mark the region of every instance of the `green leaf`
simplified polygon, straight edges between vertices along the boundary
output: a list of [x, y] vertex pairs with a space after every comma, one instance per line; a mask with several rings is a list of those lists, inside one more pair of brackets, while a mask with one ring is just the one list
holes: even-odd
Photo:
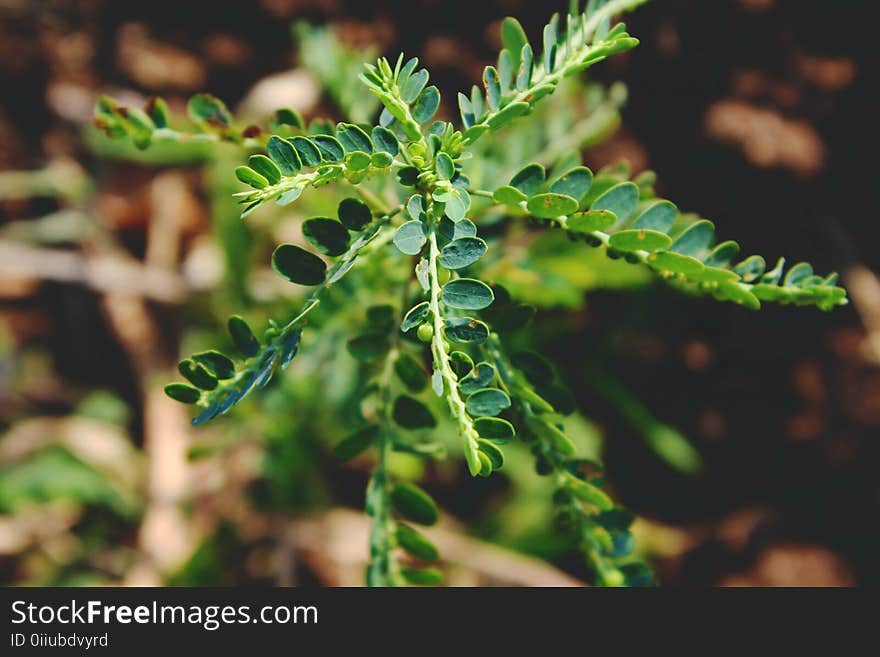
[[704, 220], [700, 220], [688, 227], [685, 231], [680, 234], [669, 249], [672, 252], [693, 257], [699, 260], [703, 260], [709, 252], [710, 246], [714, 238], [714, 226], [710, 221]]
[[705, 261], [706, 267], [728, 267], [733, 259], [738, 255], [740, 248], [736, 241], [728, 240], [715, 246]]
[[297, 110], [290, 108], [281, 108], [277, 110], [276, 109], [274, 122], [279, 126], [283, 125], [290, 126], [301, 130], [305, 128], [305, 124], [301, 115]]
[[269, 181], [269, 185], [275, 185], [281, 182], [281, 171], [274, 162], [264, 155], [259, 153], [255, 155], [251, 155], [248, 159], [248, 166]]
[[394, 368], [397, 375], [410, 391], [417, 393], [423, 391], [427, 384], [427, 376], [425, 372], [412, 356], [404, 353], [399, 355], [394, 364]]
[[233, 362], [226, 355], [214, 350], [210, 350], [194, 354], [192, 360], [202, 365], [212, 374], [218, 379], [223, 380], [232, 378], [235, 374], [235, 370]]
[[744, 288], [736, 281], [724, 281], [719, 284], [717, 292], [719, 297], [746, 307], [753, 310], [760, 310], [760, 302], [757, 296], [751, 291]]
[[403, 482], [395, 485], [391, 492], [391, 500], [394, 507], [402, 516], [413, 522], [429, 526], [435, 524], [439, 518], [439, 510], [435, 502], [427, 492], [414, 484]]
[[443, 286], [441, 299], [446, 306], [453, 308], [467, 310], [478, 310], [488, 307], [494, 299], [494, 295], [491, 289], [484, 283], [475, 279], [459, 278], [448, 282]]
[[503, 452], [493, 443], [483, 439], [479, 439], [477, 442], [480, 452], [486, 455], [489, 459], [493, 470], [497, 470], [503, 467], [504, 461]]
[[401, 329], [403, 332], [407, 332], [423, 323], [428, 316], [430, 308], [428, 301], [425, 301], [418, 304], [409, 310], [403, 319], [401, 325]]
[[258, 353], [260, 345], [246, 321], [238, 315], [232, 315], [228, 321], [228, 330], [235, 346], [243, 355], [250, 358], [254, 356]]
[[506, 420], [494, 417], [482, 417], [474, 420], [473, 425], [475, 429], [481, 437], [504, 445], [515, 437], [515, 430], [512, 424]]
[[216, 388], [219, 380], [212, 374], [204, 366], [189, 359], [185, 359], [179, 362], [178, 370], [182, 376], [195, 386], [203, 390], [212, 390]]
[[345, 156], [345, 149], [339, 141], [330, 135], [316, 135], [312, 137], [312, 141], [319, 151], [323, 159], [330, 163], [337, 163], [343, 161]]
[[554, 450], [567, 457], [573, 457], [576, 453], [576, 447], [569, 437], [557, 426], [547, 421], [542, 417], [529, 417], [527, 420], [527, 425], [532, 432], [541, 438], [548, 441]]
[[510, 407], [511, 403], [510, 399], [507, 394], [500, 390], [495, 388], [485, 388], [471, 393], [466, 400], [466, 407], [468, 414], [474, 417], [495, 416], [504, 410]]
[[164, 391], [167, 396], [179, 402], [187, 404], [193, 404], [199, 401], [202, 393], [197, 389], [188, 385], [180, 383], [171, 383], [164, 386]]
[[466, 394], [470, 394], [479, 390], [485, 388], [491, 384], [495, 377], [495, 369], [489, 362], [480, 362], [472, 368], [468, 374], [460, 379], [458, 385], [462, 393]]
[[403, 253], [407, 255], [416, 255], [420, 253], [427, 241], [427, 237], [424, 226], [421, 221], [415, 220], [411, 220], [401, 225], [396, 232], [393, 239], [395, 246]]
[[680, 254], [669, 251], [664, 251], [651, 254], [647, 259], [647, 263], [656, 270], [663, 272], [668, 272], [676, 274], [680, 274], [688, 278], [700, 275], [705, 268], [702, 262], [690, 256]]
[[516, 71], [520, 69], [521, 59], [520, 55], [523, 47], [528, 44], [528, 39], [522, 26], [516, 18], [511, 17], [507, 17], [503, 19], [501, 26], [501, 36], [503, 47], [511, 53], [513, 69]]
[[417, 559], [424, 561], [436, 561], [439, 557], [439, 553], [437, 549], [430, 540], [414, 529], [404, 524], [398, 524], [395, 535], [398, 543], [405, 551]]
[[528, 197], [538, 193], [543, 185], [545, 180], [545, 172], [544, 167], [536, 163], [532, 163], [523, 168], [513, 176], [510, 182], [510, 186], [514, 187]]
[[235, 168], [234, 172], [238, 180], [257, 189], [263, 189], [269, 185], [269, 181], [263, 176], [254, 170], [246, 166], [239, 166]]
[[324, 281], [326, 272], [326, 265], [323, 260], [299, 246], [290, 244], [281, 244], [274, 250], [272, 257], [272, 265], [276, 272], [283, 278], [291, 282], [303, 285], [318, 285]]
[[443, 581], [443, 577], [442, 572], [435, 568], [415, 568], [405, 567], [400, 569], [401, 575], [406, 582], [410, 584], [424, 586], [439, 586]]
[[445, 245], [440, 253], [439, 260], [440, 265], [447, 269], [452, 270], [462, 269], [471, 265], [482, 257], [487, 252], [487, 246], [485, 241], [479, 238], [473, 237], [463, 237], [454, 240]]
[[501, 87], [498, 72], [493, 66], [488, 66], [484, 68], [483, 79], [483, 84], [486, 90], [486, 94], [487, 104], [491, 111], [496, 111], [499, 107], [501, 96]]
[[433, 85], [423, 90], [415, 102], [412, 107], [411, 113], [414, 120], [421, 124], [427, 123], [434, 115], [439, 107], [440, 101], [440, 93], [436, 86]]
[[383, 355], [388, 350], [389, 344], [388, 334], [384, 331], [380, 332], [373, 331], [358, 336], [348, 341], [347, 348], [350, 354], [358, 360], [367, 362], [375, 360]]
[[[368, 153], [357, 150], [347, 154], [346, 159], [346, 165], [350, 172], [362, 172], [369, 168], [372, 162], [372, 158]], [[352, 183], [360, 181], [352, 179]]]
[[593, 176], [589, 168], [580, 166], [568, 171], [550, 185], [550, 192], [563, 195], [574, 198], [579, 203], [585, 197], [591, 188]]
[[337, 139], [342, 145], [346, 153], [351, 153], [357, 151], [363, 152], [369, 154], [373, 153], [373, 146], [369, 136], [357, 125], [345, 123], [339, 123], [337, 126], [337, 131], [336, 135]]
[[230, 126], [231, 122], [231, 115], [223, 102], [219, 99], [209, 94], [196, 94], [190, 98], [187, 104], [187, 111], [189, 115], [195, 122], [214, 129], [224, 130]]
[[651, 252], [662, 250], [668, 248], [672, 243], [672, 239], [664, 233], [653, 230], [639, 229], [623, 230], [610, 236], [609, 245], [616, 250], [623, 252], [631, 252], [640, 250]]
[[441, 151], [436, 158], [436, 170], [441, 180], [450, 180], [456, 172], [452, 158], [447, 154]]
[[436, 420], [428, 408], [421, 402], [407, 395], [401, 395], [396, 398], [394, 403], [392, 415], [395, 422], [400, 426], [404, 428], [411, 429], [432, 428], [436, 426]]
[[623, 182], [612, 187], [597, 198], [590, 207], [591, 211], [602, 210], [606, 210], [614, 213], [617, 217], [619, 221], [625, 221], [634, 211], [638, 202], [639, 196], [639, 191], [637, 186], [631, 182]]
[[273, 134], [269, 139], [267, 143], [267, 151], [270, 157], [283, 175], [288, 176], [294, 175], [300, 171], [302, 167], [301, 160], [291, 143]]
[[531, 105], [526, 102], [516, 102], [508, 105], [488, 118], [487, 123], [490, 130], [498, 130], [510, 123], [517, 118], [528, 114], [531, 110]]
[[393, 132], [382, 126], [377, 126], [372, 129], [371, 135], [375, 148], [392, 156], [398, 155], [399, 151], [399, 143]]
[[517, 188], [508, 185], [500, 187], [493, 192], [493, 200], [497, 203], [512, 206], [517, 206], [522, 202], [527, 200], [527, 196]]
[[453, 342], [466, 343], [480, 343], [486, 340], [489, 335], [489, 330], [486, 324], [476, 319], [469, 317], [462, 318], [450, 318], [445, 320], [444, 332], [447, 339]]
[[374, 425], [365, 428], [349, 436], [341, 441], [334, 447], [333, 452], [334, 457], [341, 461], [346, 461], [351, 459], [363, 452], [374, 442], [379, 432], [379, 427]]
[[672, 227], [678, 212], [678, 210], [674, 204], [665, 200], [660, 200], [652, 203], [639, 214], [633, 225], [633, 229], [641, 229], [652, 230], [667, 234]]
[[571, 477], [566, 481], [566, 488], [577, 498], [603, 511], [611, 510], [614, 507], [613, 502], [604, 491], [590, 483], [582, 480]]
[[152, 121], [156, 128], [164, 128], [168, 126], [168, 108], [167, 103], [163, 98], [156, 96], [151, 96], [148, 100], [145, 106], [145, 111]]
[[535, 217], [551, 219], [571, 214], [577, 211], [578, 207], [578, 203], [576, 199], [565, 195], [554, 193], [542, 193], [533, 196], [528, 200], [527, 207], [530, 213]]
[[801, 262], [790, 268], [785, 277], [783, 283], [784, 286], [798, 286], [804, 280], [813, 275], [813, 268], [809, 263]]
[[290, 140], [298, 154], [302, 163], [306, 166], [311, 167], [316, 167], [320, 165], [322, 161], [321, 153], [316, 145], [311, 141], [305, 137], [297, 136]]
[[477, 232], [476, 227], [470, 220], [464, 219], [457, 221], [453, 221], [445, 216], [441, 219], [438, 232], [443, 239], [449, 241], [470, 237], [475, 237]]
[[305, 221], [302, 227], [303, 234], [309, 243], [326, 255], [337, 256], [344, 254], [347, 250], [349, 245], [349, 235], [347, 230], [339, 221], [329, 218], [313, 218]]
[[523, 373], [528, 380], [534, 385], [539, 385], [547, 383], [553, 380], [554, 376], [554, 372], [552, 367], [548, 361], [534, 352], [523, 351], [514, 353], [511, 357], [512, 364]]
[[758, 255], [754, 255], [749, 257], [734, 267], [734, 272], [738, 274], [745, 282], [750, 283], [756, 280], [764, 273], [766, 266], [764, 258]]
[[426, 85], [429, 79], [429, 72], [425, 69], [420, 69], [410, 76], [403, 88], [401, 94], [403, 101], [408, 104], [412, 103], [419, 95]]
[[369, 208], [367, 205], [355, 198], [346, 198], [341, 201], [338, 206], [337, 215], [341, 223], [348, 229], [352, 231], [360, 231], [370, 223], [372, 216]]
[[590, 210], [588, 212], [571, 216], [567, 219], [566, 226], [572, 232], [582, 234], [586, 234], [597, 231], [605, 231], [617, 222], [617, 217], [613, 212], [606, 210]]

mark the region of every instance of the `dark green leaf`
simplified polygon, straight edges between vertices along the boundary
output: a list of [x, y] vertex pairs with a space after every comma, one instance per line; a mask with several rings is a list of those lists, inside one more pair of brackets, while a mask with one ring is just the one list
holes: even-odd
[[374, 441], [379, 431], [378, 426], [369, 426], [349, 436], [341, 441], [334, 447], [333, 451], [334, 457], [341, 461], [346, 461], [358, 455], [368, 448]]
[[439, 520], [439, 510], [435, 502], [427, 492], [414, 484], [408, 483], [397, 483], [391, 491], [391, 500], [394, 507], [405, 518], [422, 525], [433, 525]]
[[544, 167], [536, 163], [528, 165], [515, 174], [509, 184], [520, 191], [528, 197], [538, 193], [543, 185], [545, 180], [545, 172]]
[[376, 149], [383, 152], [387, 153], [392, 156], [396, 156], [399, 152], [399, 144], [395, 134], [386, 128], [379, 126], [372, 128], [371, 136]]
[[235, 373], [234, 364], [226, 355], [214, 350], [211, 350], [203, 352], [197, 353], [192, 356], [193, 361], [202, 365], [218, 379], [223, 380], [232, 378]]
[[345, 123], [339, 123], [337, 126], [337, 131], [336, 135], [337, 139], [343, 146], [346, 153], [360, 151], [369, 154], [373, 152], [373, 146], [369, 136], [357, 125]]
[[498, 470], [503, 466], [504, 462], [503, 452], [493, 443], [483, 439], [479, 439], [477, 442], [480, 452], [486, 455], [489, 459], [493, 470]]
[[365, 204], [357, 199], [353, 198], [346, 198], [341, 201], [338, 206], [337, 215], [341, 223], [348, 229], [352, 231], [360, 231], [371, 221], [372, 217], [369, 207]]
[[463, 394], [471, 394], [490, 385], [495, 377], [495, 369], [489, 362], [480, 362], [472, 368], [472, 370], [465, 376], [461, 378], [458, 384], [460, 389]]
[[355, 358], [362, 361], [371, 361], [380, 357], [388, 350], [389, 344], [388, 334], [383, 331], [381, 332], [369, 332], [356, 337], [348, 341], [347, 346], [349, 353]]
[[399, 426], [409, 429], [431, 428], [436, 426], [436, 420], [430, 411], [424, 404], [417, 400], [406, 395], [400, 395], [395, 400], [392, 414], [395, 421]]
[[489, 331], [486, 324], [476, 319], [468, 317], [462, 318], [454, 318], [446, 319], [444, 331], [446, 338], [453, 342], [468, 343], [479, 343], [485, 341], [489, 335]]
[[273, 134], [269, 139], [267, 143], [267, 151], [270, 157], [280, 170], [283, 175], [289, 176], [294, 175], [301, 170], [302, 164], [298, 155], [291, 143]]
[[171, 383], [164, 386], [164, 391], [167, 396], [182, 403], [189, 404], [194, 404], [201, 398], [201, 392], [197, 389], [188, 385], [179, 383]]
[[452, 241], [445, 245], [440, 253], [439, 262], [445, 268], [451, 270], [455, 270], [467, 267], [474, 263], [485, 254], [487, 250], [487, 246], [484, 240], [474, 237], [463, 237]]
[[475, 279], [461, 278], [449, 281], [443, 286], [441, 298], [444, 304], [452, 308], [468, 310], [478, 310], [488, 307], [494, 299], [494, 295], [491, 289], [484, 283]]
[[321, 154], [316, 145], [310, 140], [304, 137], [298, 136], [290, 140], [298, 154], [302, 163], [306, 166], [311, 167], [316, 167], [320, 165], [322, 161]]
[[449, 355], [451, 366], [455, 374], [460, 378], [470, 372], [474, 366], [474, 362], [469, 355], [461, 351], [454, 351]]
[[343, 161], [345, 156], [345, 150], [338, 140], [329, 135], [315, 135], [312, 139], [312, 141], [319, 151], [323, 159], [330, 163], [337, 163]]
[[325, 254], [331, 256], [339, 256], [347, 251], [349, 243], [349, 234], [345, 227], [337, 220], [328, 218], [313, 218], [304, 222], [302, 229], [304, 235], [308, 242]]
[[516, 352], [511, 357], [511, 361], [514, 366], [520, 370], [533, 385], [545, 384], [554, 378], [553, 368], [548, 361], [539, 355], [533, 352]]
[[713, 248], [711, 252], [704, 262], [707, 267], [727, 267], [738, 254], [740, 249], [739, 245], [734, 241], [729, 240], [719, 244]]
[[422, 391], [426, 387], [427, 381], [427, 375], [412, 356], [405, 354], [401, 354], [394, 363], [394, 368], [397, 375], [410, 391], [418, 393]]
[[734, 270], [745, 282], [749, 283], [757, 279], [764, 273], [766, 266], [764, 258], [758, 255], [754, 255], [747, 258], [736, 266]]
[[507, 394], [498, 389], [492, 388], [485, 388], [471, 393], [466, 400], [466, 404], [467, 412], [473, 417], [496, 416], [502, 411], [510, 407], [511, 403], [510, 399]]
[[428, 302], [425, 301], [418, 304], [409, 310], [402, 321], [401, 325], [401, 329], [403, 332], [407, 332], [423, 323], [428, 316], [430, 307]]
[[274, 250], [272, 257], [272, 265], [276, 272], [283, 278], [291, 282], [303, 285], [317, 285], [323, 282], [326, 274], [326, 264], [317, 256], [296, 245], [288, 244], [281, 244]]
[[473, 423], [475, 429], [482, 438], [494, 441], [500, 444], [504, 444], [515, 438], [515, 430], [512, 424], [504, 419], [492, 417], [476, 418]]
[[249, 326], [244, 319], [237, 315], [232, 315], [228, 321], [228, 330], [235, 346], [245, 357], [253, 357], [258, 353], [260, 345]]
[[185, 359], [179, 362], [178, 370], [182, 376], [195, 386], [203, 390], [212, 390], [216, 388], [219, 380], [205, 367], [199, 363], [197, 363], [190, 359]]

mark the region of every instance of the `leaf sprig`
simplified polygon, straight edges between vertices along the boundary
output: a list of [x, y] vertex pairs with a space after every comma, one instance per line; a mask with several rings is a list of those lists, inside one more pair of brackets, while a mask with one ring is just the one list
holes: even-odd
[[[590, 0], [582, 12], [575, 0], [563, 22], [557, 14], [543, 30], [541, 52], [530, 44], [520, 23], [511, 17], [502, 22], [502, 50], [495, 65], [485, 67], [482, 86], [458, 96], [462, 128], [434, 118], [442, 100], [417, 58], [369, 63], [359, 78], [384, 107], [376, 125], [315, 120], [307, 127], [300, 116], [282, 109], [267, 129], [238, 128], [222, 102], [207, 95], [195, 96], [188, 107], [195, 131], [171, 130], [165, 104], [155, 101], [142, 110], [126, 108], [105, 97], [98, 102], [96, 122], [110, 137], [131, 139], [141, 148], [161, 139], [232, 141], [253, 152], [234, 174], [251, 189], [238, 193], [244, 218], [271, 200], [285, 207], [309, 189], [337, 182], [355, 187], [362, 199], [347, 198], [339, 204], [336, 217], [312, 217], [302, 224], [303, 241], [321, 256], [300, 245], [282, 244], [273, 251], [272, 267], [285, 281], [314, 288], [301, 311], [283, 326], [271, 322], [261, 342], [241, 317], [230, 318], [229, 332], [242, 358], [239, 363], [218, 351], [202, 351], [181, 362], [180, 373], [188, 382], [165, 387], [172, 398], [203, 407], [194, 425], [222, 415], [289, 365], [299, 349], [305, 321], [325, 293], [358, 262], [381, 257], [378, 267], [406, 266], [410, 279], [402, 286], [400, 306], [374, 305], [367, 310], [367, 327], [348, 341], [348, 352], [360, 363], [374, 407], [363, 411], [365, 426], [335, 446], [339, 459], [351, 459], [369, 449], [377, 454], [365, 500], [372, 524], [367, 582], [372, 585], [437, 584], [441, 573], [431, 565], [439, 556], [431, 541], [403, 521], [430, 526], [440, 518], [437, 505], [424, 489], [393, 477], [388, 461], [398, 452], [440, 458], [446, 447], [425, 438], [438, 424], [433, 407], [445, 407], [460, 437], [470, 475], [487, 476], [504, 467], [504, 447], [517, 438], [531, 449], [538, 473], [554, 478], [557, 518], [596, 572], [599, 584], [649, 584], [650, 573], [633, 557], [632, 514], [616, 506], [602, 487], [601, 466], [579, 456], [562, 420], [576, 405], [547, 362], [534, 353], [505, 354], [504, 335], [525, 325], [533, 312], [500, 287], [479, 279], [493, 246], [479, 235], [473, 198], [485, 198], [504, 210], [501, 220], [522, 217], [563, 230], [573, 239], [604, 249], [608, 256], [648, 267], [676, 286], [757, 309], [763, 300], [816, 306], [824, 310], [846, 303], [846, 292], [836, 285], [836, 274], [820, 277], [804, 262], [784, 272], [782, 259], [770, 271], [759, 255], [736, 262], [739, 246], [731, 241], [716, 243], [711, 221], [688, 221], [671, 202], [656, 197], [650, 174], [630, 178], [625, 166], [596, 172], [572, 163], [550, 178], [538, 161], [521, 167], [505, 185], [493, 180], [490, 190], [474, 189], [467, 173], [477, 139], [531, 113], [536, 103], [555, 91], [562, 80], [639, 43], [611, 18], [645, 0]], [[586, 126], [590, 135], [616, 121], [620, 94], [610, 94], [600, 121]], [[378, 196], [368, 180], [396, 182], [395, 193], [385, 184]], [[398, 547], [416, 560], [412, 566], [399, 562]]]

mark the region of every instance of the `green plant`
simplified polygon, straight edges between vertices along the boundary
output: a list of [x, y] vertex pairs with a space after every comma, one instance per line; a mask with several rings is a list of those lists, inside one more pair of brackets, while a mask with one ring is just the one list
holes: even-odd
[[[508, 17], [502, 24], [503, 51], [469, 94], [458, 94], [461, 127], [434, 118], [442, 98], [416, 59], [378, 60], [359, 76], [383, 107], [377, 126], [316, 120], [307, 125], [296, 112], [281, 109], [267, 128], [238, 126], [223, 103], [210, 95], [195, 96], [187, 107], [196, 131], [173, 130], [163, 101], [154, 99], [143, 109], [122, 107], [105, 97], [98, 104], [95, 123], [112, 137], [129, 137], [141, 148], [163, 141], [233, 142], [255, 152], [234, 173], [250, 189], [237, 193], [245, 218], [271, 201], [284, 208], [308, 190], [336, 183], [356, 193], [338, 203], [335, 217], [314, 217], [301, 225], [305, 246], [281, 243], [272, 254], [272, 267], [283, 280], [313, 288], [300, 309], [286, 323], [270, 320], [260, 339], [241, 316], [230, 317], [227, 328], [241, 358], [236, 361], [216, 350], [202, 351], [180, 362], [180, 373], [189, 383], [170, 383], [165, 390], [173, 399], [202, 407], [192, 423], [198, 425], [222, 415], [287, 368], [298, 353], [307, 323], [322, 303], [349, 311], [354, 302], [366, 302], [365, 326], [346, 343], [367, 374], [360, 405], [361, 427], [334, 447], [337, 458], [350, 459], [371, 448], [377, 455], [366, 496], [366, 510], [372, 521], [368, 585], [437, 584], [442, 577], [435, 567], [403, 567], [394, 552], [399, 546], [423, 565], [439, 558], [435, 546], [408, 523], [431, 525], [440, 517], [437, 505], [422, 488], [394, 477], [388, 461], [395, 452], [439, 459], [446, 446], [427, 437], [439, 422], [432, 406], [444, 405], [459, 436], [470, 475], [487, 477], [504, 465], [504, 446], [516, 439], [530, 446], [538, 474], [553, 477], [556, 520], [571, 536], [604, 585], [649, 584], [651, 573], [633, 554], [632, 514], [616, 505], [603, 489], [601, 464], [579, 456], [562, 419], [575, 408], [549, 362], [536, 353], [514, 351], [506, 338], [526, 325], [534, 311], [503, 286], [485, 282], [497, 261], [472, 218], [494, 228], [524, 220], [565, 233], [574, 243], [603, 250], [607, 257], [646, 268], [680, 289], [757, 309], [762, 301], [812, 305], [824, 310], [846, 303], [846, 292], [835, 284], [837, 275], [817, 276], [806, 262], [784, 271], [784, 259], [768, 270], [763, 257], [753, 255], [734, 264], [740, 247], [734, 241], [715, 242], [713, 223], [681, 214], [672, 202], [655, 197], [652, 173], [630, 179], [626, 165], [593, 172], [569, 153], [532, 153], [516, 163], [486, 152], [494, 134], [539, 110], [538, 104], [568, 78], [612, 55], [634, 48], [638, 41], [610, 19], [644, 0], [590, 0], [583, 12], [575, 1], [564, 19], [556, 15], [544, 29], [542, 48], [533, 48], [517, 20]], [[364, 262], [378, 264], [333, 299], [344, 277]], [[653, 436], [654, 421], [629, 401], [631, 420]], [[608, 111], [587, 128], [597, 134], [617, 116], [612, 93]], [[513, 134], [524, 144], [528, 140], [521, 129]], [[625, 391], [608, 394], [625, 401]]]

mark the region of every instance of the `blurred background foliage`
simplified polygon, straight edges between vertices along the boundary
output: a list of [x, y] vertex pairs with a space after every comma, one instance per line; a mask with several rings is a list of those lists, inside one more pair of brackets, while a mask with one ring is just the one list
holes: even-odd
[[[359, 269], [316, 311], [308, 332], [320, 332], [286, 375], [221, 421], [194, 431], [185, 410], [161, 394], [180, 355], [223, 344], [225, 317], [236, 311], [260, 327], [268, 316], [286, 316], [304, 291], [271, 275], [268, 256], [279, 241], [297, 241], [304, 218], [332, 214], [344, 190], [326, 188], [283, 210], [262, 210], [242, 222], [232, 194], [241, 188], [230, 172], [244, 157], [236, 145], [164, 144], [143, 151], [105, 138], [90, 125], [93, 100], [103, 91], [133, 104], [160, 93], [181, 118], [189, 95], [209, 89], [246, 121], [263, 122], [277, 107], [294, 107], [306, 116], [362, 121], [374, 118], [378, 104], [355, 79], [363, 61], [400, 51], [419, 56], [444, 94], [443, 118], [455, 116], [453, 90], [468, 88], [498, 50], [498, 20], [512, 13], [533, 33], [546, 21], [549, 5], [515, 0], [484, 2], [290, 0], [124, 3], [3, 0], [0, 4], [0, 471], [0, 581], [7, 584], [361, 584], [367, 521], [360, 515], [370, 459], [338, 464], [330, 449], [358, 421], [364, 384], [359, 365], [345, 348], [366, 304], [350, 302], [363, 284], [379, 287], [397, 273], [378, 266]], [[872, 49], [862, 1], [656, 0], [627, 20], [640, 48], [599, 66], [591, 80], [573, 81], [486, 149], [473, 179], [506, 180], [521, 161], [537, 159], [550, 166], [581, 157], [594, 170], [626, 161], [634, 173], [656, 169], [658, 190], [682, 207], [711, 218], [750, 251], [808, 259], [820, 270], [840, 269], [853, 304], [830, 315], [810, 309], [765, 307], [760, 313], [676, 294], [637, 269], [528, 226], [502, 228], [484, 211], [480, 230], [506, 244], [486, 274], [540, 311], [518, 342], [552, 356], [580, 411], [567, 424], [582, 453], [604, 458], [614, 495], [640, 515], [634, 532], [664, 585], [876, 585], [880, 579], [880, 446], [880, 291], [877, 255], [866, 247], [878, 238], [869, 192], [874, 152], [868, 139], [878, 107], [866, 64]], [[550, 524], [550, 483], [535, 476], [528, 451], [511, 449], [500, 477], [472, 480], [455, 458], [438, 464], [398, 455], [390, 466], [402, 477], [420, 478], [444, 508], [444, 520], [433, 532], [452, 584], [578, 584], [589, 577], [578, 557]], [[454, 454], [455, 431], [435, 432]]]

